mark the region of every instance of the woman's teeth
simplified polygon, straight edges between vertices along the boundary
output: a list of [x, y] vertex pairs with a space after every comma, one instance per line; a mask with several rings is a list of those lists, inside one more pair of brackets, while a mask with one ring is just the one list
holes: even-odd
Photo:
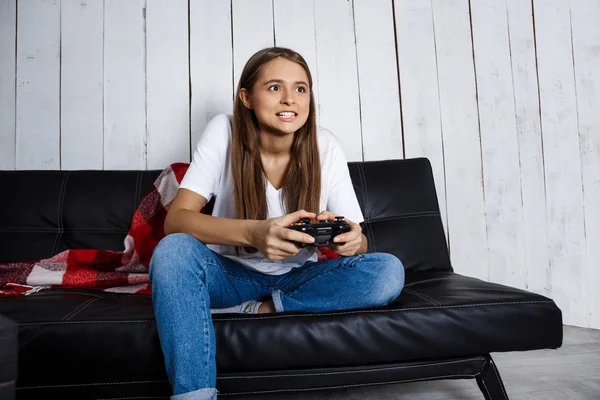
[[284, 118], [290, 118], [295, 116], [295, 113], [288, 112], [284, 112], [282, 113], [278, 113], [277, 115]]

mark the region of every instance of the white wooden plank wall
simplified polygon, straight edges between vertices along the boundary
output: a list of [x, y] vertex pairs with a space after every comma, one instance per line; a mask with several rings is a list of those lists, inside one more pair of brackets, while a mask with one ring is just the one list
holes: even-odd
[[321, 1], [315, 0], [314, 5], [314, 14], [316, 33], [316, 44], [318, 65], [319, 89], [319, 105], [320, 123], [332, 131], [338, 138], [347, 158], [351, 160], [363, 160], [362, 137], [360, 122], [359, 90], [354, 27], [353, 2], [345, 0], [335, 0]]
[[146, 35], [145, 0], [132, 0], [125, 2], [118, 0], [105, 0], [104, 21], [104, 147], [103, 151], [104, 169], [145, 169], [147, 165], [146, 92]]
[[512, 85], [514, 93], [515, 123], [518, 141], [523, 218], [525, 261], [525, 288], [544, 295], [550, 295], [551, 287], [549, 270], [548, 245], [546, 225], [546, 208], [544, 171], [537, 72], [537, 64], [533, 24], [532, 3], [520, 0], [507, 0], [509, 46], [512, 72]]
[[494, 0], [471, 0], [471, 7], [474, 57], [478, 95], [479, 117], [485, 205], [485, 219], [487, 230], [488, 260], [490, 281], [504, 282], [516, 287], [525, 288], [525, 268], [523, 216], [518, 145], [508, 30], [507, 9], [505, 2]]
[[147, 169], [160, 169], [173, 162], [184, 162], [189, 160], [190, 144], [189, 94], [190, 90], [189, 76], [188, 33], [188, 0], [172, 0], [168, 2], [161, 0], [146, 0], [146, 80], [147, 130]]
[[432, 5], [430, 1], [412, 0], [395, 0], [394, 4], [399, 76], [401, 84], [402, 117], [405, 158], [427, 157], [431, 163], [441, 212], [446, 234], [448, 236], [448, 230], [444, 150], [441, 121], [437, 58], [433, 22]]
[[[316, 33], [313, 2], [304, 0], [273, 0], [273, 9], [275, 41], [275, 45], [293, 49], [302, 55], [309, 67], [313, 81], [313, 86], [312, 91], [314, 95], [316, 103], [319, 104], [319, 92], [316, 44]], [[317, 112], [317, 123], [320, 123], [319, 114]]]
[[359, 90], [361, 133], [370, 132], [362, 135], [362, 156], [365, 161], [403, 158], [403, 151], [399, 89], [394, 34], [394, 16], [392, 2], [388, 0], [354, 0], [354, 19]]
[[[234, 75], [234, 93], [237, 88], [240, 76], [247, 60], [257, 51], [265, 47], [274, 46], [273, 0], [232, 0], [233, 53]], [[218, 22], [212, 21], [213, 24]]]
[[432, 0], [432, 6], [436, 53], [438, 68], [439, 98], [445, 162], [449, 240], [451, 256], [457, 272], [487, 280], [490, 276], [484, 202], [483, 183], [476, 87], [468, 0]]
[[17, 51], [16, 62], [18, 66], [16, 73], [17, 84], [16, 91], [16, 130], [15, 169], [60, 169], [60, 163], [60, 46], [60, 3], [56, 1], [31, 0], [18, 2], [17, 21]]
[[578, 322], [585, 326], [600, 327], [600, 297], [597, 292], [600, 281], [600, 121], [599, 113], [600, 107], [600, 0], [583, 0], [571, 3], [571, 19], [578, 125], [583, 195], [584, 219], [584, 262], [578, 267], [584, 271], [583, 277], [588, 281], [583, 281], [581, 289], [586, 295], [583, 300], [587, 303], [587, 314]]
[[550, 264], [549, 270], [552, 296], [561, 307], [568, 321], [578, 324], [590, 324], [589, 305], [590, 294], [588, 290], [589, 271], [584, 264], [585, 234], [578, 124], [569, 2], [561, 0], [534, 1], [535, 28], [536, 32], [542, 132], [544, 151], [546, 187], [548, 244]]
[[190, 60], [191, 104], [190, 112], [191, 118], [191, 136], [190, 143], [193, 148], [199, 140], [199, 136], [209, 121], [215, 116], [222, 113], [232, 113], [233, 84], [232, 19], [232, 7], [230, 2], [209, 0], [192, 0], [190, 4], [189, 16], [190, 24]]
[[[103, 140], [103, 69], [104, 9], [102, 3], [95, 1], [84, 1], [78, 2], [66, 1], [61, 3], [61, 20], [60, 121], [61, 125], [60, 134], [61, 169], [103, 169], [103, 164]], [[80, 32], [87, 32], [83, 36]]]
[[243, 65], [255, 51], [273, 44], [292, 48], [304, 55], [313, 76], [319, 123], [338, 136], [350, 161], [426, 156], [431, 162], [453, 265], [456, 272], [534, 291], [553, 298], [562, 309], [566, 324], [600, 328], [600, 297], [594, 294], [600, 279], [600, 94], [600, 0], [229, 0], [134, 0], [30, 1], [0, 0], [0, 169], [160, 169], [175, 161], [188, 161], [200, 134], [212, 116], [232, 110], [232, 100]]
[[15, 168], [15, 160], [16, 156], [15, 147], [15, 116], [16, 76], [15, 72], [16, 62], [16, 0], [0, 0], [0, 169], [9, 170]]

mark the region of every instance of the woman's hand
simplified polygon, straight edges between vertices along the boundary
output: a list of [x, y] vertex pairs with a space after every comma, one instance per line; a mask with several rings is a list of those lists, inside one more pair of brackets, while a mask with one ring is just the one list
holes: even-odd
[[[335, 236], [330, 247], [334, 252], [342, 256], [352, 256], [357, 254], [361, 248], [363, 243], [363, 237], [361, 225], [345, 219], [343, 220], [351, 226], [351, 231]], [[329, 211], [323, 211], [316, 217], [318, 221], [325, 220], [335, 221], [336, 214]]]
[[308, 212], [304, 210], [300, 210], [290, 214], [262, 221], [257, 221], [251, 231], [251, 238], [252, 246], [262, 253], [268, 260], [280, 260], [287, 257], [295, 255], [301, 250], [295, 243], [313, 244], [314, 240], [312, 236], [295, 230], [286, 228], [302, 218], [309, 218], [314, 219], [317, 214]]

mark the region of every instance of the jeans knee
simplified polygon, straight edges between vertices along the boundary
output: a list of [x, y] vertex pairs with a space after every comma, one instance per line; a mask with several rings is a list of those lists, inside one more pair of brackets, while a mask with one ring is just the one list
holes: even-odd
[[404, 267], [400, 260], [393, 255], [385, 253], [376, 253], [372, 255], [375, 266], [375, 270], [377, 274], [371, 293], [371, 300], [374, 306], [380, 306], [389, 304], [399, 296], [404, 286], [405, 278], [405, 272]]
[[155, 285], [178, 281], [177, 276], [186, 272], [186, 266], [188, 266], [197, 259], [198, 253], [205, 249], [209, 251], [204, 244], [194, 237], [188, 234], [182, 233], [176, 233], [165, 236], [156, 246], [151, 257], [149, 272], [149, 277], [151, 284]]

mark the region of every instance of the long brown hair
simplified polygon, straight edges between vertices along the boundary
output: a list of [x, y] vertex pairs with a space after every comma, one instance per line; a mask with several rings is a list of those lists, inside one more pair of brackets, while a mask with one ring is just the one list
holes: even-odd
[[[259, 126], [254, 111], [246, 107], [239, 98], [242, 87], [251, 93], [263, 66], [278, 56], [298, 64], [304, 68], [308, 77], [310, 94], [310, 106], [308, 118], [305, 124], [295, 132], [291, 152], [291, 158], [285, 176], [282, 191], [282, 205], [286, 214], [302, 209], [319, 214], [321, 186], [321, 173], [319, 152], [318, 147], [314, 96], [312, 91], [313, 81], [308, 65], [301, 55], [290, 49], [279, 47], [270, 47], [259, 51], [250, 58], [243, 69], [238, 85], [234, 102], [231, 153], [231, 165], [234, 187], [236, 214], [236, 219], [250, 219], [263, 220], [267, 218], [266, 182], [260, 154]], [[245, 248], [246, 252], [255, 252], [257, 249]]]

